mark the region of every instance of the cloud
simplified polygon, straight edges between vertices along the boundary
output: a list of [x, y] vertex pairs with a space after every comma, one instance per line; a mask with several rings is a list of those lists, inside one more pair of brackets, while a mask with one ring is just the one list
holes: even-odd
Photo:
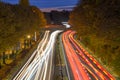
[[43, 12], [49, 12], [53, 10], [61, 11], [65, 10], [72, 11], [75, 6], [61, 6], [59, 7], [46, 8], [41, 8], [40, 10]]

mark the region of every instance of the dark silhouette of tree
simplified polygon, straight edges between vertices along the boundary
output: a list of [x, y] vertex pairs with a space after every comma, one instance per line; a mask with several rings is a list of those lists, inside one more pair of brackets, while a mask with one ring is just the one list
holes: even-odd
[[42, 12], [36, 7], [34, 8], [36, 9], [34, 12], [33, 7], [34, 6], [29, 6], [13, 5], [1, 2], [0, 3], [0, 55], [1, 53], [0, 57], [4, 60], [2, 60], [3, 62], [1, 63], [5, 63], [5, 58], [6, 54], [5, 51], [8, 50], [9, 50], [13, 49], [14, 45], [15, 47], [16, 45], [20, 40], [20, 39], [25, 37], [26, 35], [30, 34], [34, 34], [34, 32], [39, 32], [41, 27], [44, 27], [46, 25], [46, 21], [45, 20]]
[[83, 1], [79, 1], [78, 5], [74, 9], [70, 16], [70, 20], [69, 22], [73, 27], [74, 29], [78, 31], [79, 35], [79, 38], [82, 38], [82, 42], [87, 45], [90, 49], [92, 49], [95, 53], [101, 60], [104, 64], [110, 67], [112, 67], [113, 71], [115, 71], [120, 77], [120, 74], [118, 70], [120, 70], [120, 64], [118, 60], [118, 57], [120, 57], [119, 53], [120, 51], [120, 32], [120, 0], [81, 0]]
[[29, 6], [29, 0], [19, 0], [19, 4], [23, 6]]
[[[46, 18], [49, 22], [50, 23], [51, 22], [53, 25], [53, 23], [56, 24], [62, 24], [62, 22], [67, 22], [69, 18], [69, 14], [70, 12], [64, 10], [62, 11], [58, 11], [54, 10], [49, 13], [44, 13], [44, 14]], [[50, 21], [50, 20], [51, 20], [51, 21]]]

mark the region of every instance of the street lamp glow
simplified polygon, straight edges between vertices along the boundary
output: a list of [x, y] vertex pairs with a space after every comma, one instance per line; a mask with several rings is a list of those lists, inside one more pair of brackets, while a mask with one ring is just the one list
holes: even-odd
[[32, 36], [28, 35], [27, 38], [30, 39], [31, 37]]

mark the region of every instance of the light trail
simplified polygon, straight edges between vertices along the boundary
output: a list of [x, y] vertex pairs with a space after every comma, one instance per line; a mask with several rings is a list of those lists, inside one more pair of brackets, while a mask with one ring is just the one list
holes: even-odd
[[[75, 55], [73, 55], [75, 51], [76, 53], [77, 54], [74, 60], [78, 57], [77, 56], [79, 56], [79, 63], [81, 63], [86, 70], [95, 78], [93, 79], [100, 80], [98, 79], [103, 80], [115, 80], [115, 78], [102, 67], [89, 53], [83, 48], [81, 47], [83, 46], [79, 45], [79, 43], [75, 40], [73, 36], [74, 36], [75, 32], [70, 30], [66, 31], [64, 34], [64, 36], [67, 36], [66, 40], [67, 38], [68, 40], [65, 42], [65, 39], [63, 36], [63, 43], [64, 41], [65, 43], [63, 44], [66, 45], [67, 45], [67, 47], [70, 47], [70, 44], [72, 46], [71, 49], [70, 51], [68, 48], [66, 48], [66, 54], [70, 53], [68, 52], [69, 50], [72, 54], [73, 57]], [[71, 57], [68, 57], [69, 62], [71, 66], [71, 69], [73, 65], [76, 65], [72, 63], [71, 63], [69, 59]], [[73, 76], [74, 74], [76, 78], [77, 77], [75, 72], [73, 70]], [[82, 79], [75, 78], [75, 80], [80, 80]], [[84, 77], [83, 80], [86, 80]], [[65, 33], [69, 33], [67, 34], [65, 35]], [[72, 51], [71, 50], [74, 50], [74, 52]]]
[[62, 51], [64, 59], [66, 70], [67, 75], [68, 79], [68, 80], [72, 80], [72, 78], [73, 80], [72, 75], [70, 75], [71, 73], [69, 69], [69, 65], [67, 61], [67, 59], [65, 53], [64, 47], [62, 41], [62, 35], [60, 35], [60, 43], [59, 48], [61, 46], [62, 47]]
[[73, 74], [75, 80], [90, 80], [89, 77], [85, 71], [85, 70], [82, 65], [79, 61], [79, 59], [74, 50], [72, 46], [69, 41], [69, 37], [68, 39], [69, 33], [72, 31], [68, 31], [64, 33], [62, 37], [63, 42], [65, 49], [67, 57], [68, 60]]
[[[84, 48], [82, 48], [82, 46], [79, 46], [79, 43], [73, 37], [75, 33], [75, 32], [71, 32], [71, 36], [70, 37], [72, 39], [71, 41], [72, 41], [73, 44], [75, 45], [80, 55], [81, 54], [85, 62], [86, 61], [86, 62], [90, 66], [91, 66], [94, 71], [95, 71], [98, 76], [101, 77], [102, 80], [107, 80], [110, 79], [110, 80], [115, 80], [115, 78], [100, 65], [100, 63], [97, 60], [95, 60], [95, 58], [92, 57]], [[88, 60], [91, 59], [92, 60], [92, 63]], [[96, 65], [96, 67], [93, 64], [95, 64]], [[81, 50], [83, 50], [82, 52]], [[89, 57], [87, 58], [87, 57]], [[88, 58], [90, 58], [88, 59]], [[80, 48], [81, 48], [81, 49]], [[87, 56], [87, 57], [86, 57]], [[97, 67], [97, 68], [96, 68]]]
[[[49, 33], [49, 31], [46, 31], [44, 36], [40, 43], [39, 43], [37, 48], [33, 53], [32, 55], [21, 69], [18, 73], [13, 79], [14, 80], [50, 80], [52, 75], [51, 73], [53, 67], [52, 63], [53, 65], [53, 54], [54, 56], [53, 52], [56, 39], [57, 35], [62, 31], [60, 30], [56, 30], [58, 31], [54, 31], [51, 35]], [[50, 36], [49, 38], [49, 34]]]

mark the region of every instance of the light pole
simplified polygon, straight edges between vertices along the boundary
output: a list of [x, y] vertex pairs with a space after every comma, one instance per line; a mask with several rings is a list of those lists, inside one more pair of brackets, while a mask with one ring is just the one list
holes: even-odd
[[29, 49], [31, 46], [31, 36], [29, 35], [27, 35], [28, 41], [27, 41]]
[[37, 36], [35, 31], [35, 43], [37, 40]]

